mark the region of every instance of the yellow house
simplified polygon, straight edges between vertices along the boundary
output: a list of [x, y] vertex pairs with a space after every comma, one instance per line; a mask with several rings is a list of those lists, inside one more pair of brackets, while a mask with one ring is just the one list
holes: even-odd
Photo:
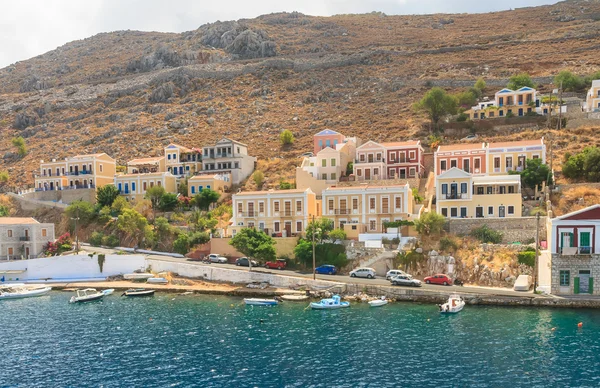
[[512, 171], [522, 171], [526, 166], [526, 160], [531, 159], [541, 159], [544, 165], [546, 162], [546, 147], [544, 143], [544, 137], [540, 138], [542, 139], [521, 141], [489, 143], [487, 147], [487, 163], [489, 175], [502, 175], [507, 174]]
[[138, 158], [132, 160], [127, 163], [127, 174], [149, 173], [162, 172], [166, 172], [165, 161], [164, 155], [159, 157]]
[[458, 168], [454, 167], [436, 177], [436, 212], [448, 218], [510, 218], [522, 216], [522, 203], [520, 175], [501, 175], [475, 176]]
[[411, 220], [417, 218], [413, 213], [413, 206], [414, 202], [412, 192], [408, 183], [404, 185], [374, 186], [365, 185], [349, 187], [332, 187], [324, 190], [322, 195], [323, 217], [333, 220], [335, 228], [344, 228], [349, 239], [356, 239], [360, 233], [384, 233], [384, 222], [404, 220]]
[[308, 224], [311, 219], [320, 215], [320, 206], [315, 194], [308, 187], [307, 189], [277, 190], [246, 192], [237, 193], [232, 196], [233, 215], [230, 229], [233, 235], [245, 228], [257, 228], [274, 237], [287, 237], [303, 235]]
[[41, 160], [39, 174], [35, 176], [35, 188], [40, 191], [55, 190], [90, 188], [94, 188], [113, 183], [113, 178], [116, 172], [116, 161], [105, 153], [96, 153], [98, 154], [79, 155], [59, 161], [53, 159], [49, 162], [45, 162]]
[[588, 112], [600, 111], [600, 80], [593, 80], [592, 85], [587, 94], [586, 100], [584, 108]]
[[166, 171], [178, 177], [190, 176], [202, 170], [202, 150], [193, 148], [189, 148], [175, 144], [170, 144], [164, 148], [165, 156], [165, 160], [166, 170], [161, 171]]
[[114, 183], [121, 195], [125, 196], [126, 199], [130, 201], [136, 202], [144, 198], [147, 190], [155, 185], [164, 187], [166, 192], [171, 193], [177, 193], [177, 178], [169, 172], [156, 172], [154, 173], [144, 173], [132, 174], [114, 175]]
[[188, 180], [188, 196], [192, 197], [193, 196], [199, 193], [204, 189], [211, 189], [220, 193], [222, 193], [230, 190], [232, 185], [231, 178], [231, 174], [227, 173], [223, 173], [211, 174], [205, 173], [207, 174], [200, 174], [194, 176]]

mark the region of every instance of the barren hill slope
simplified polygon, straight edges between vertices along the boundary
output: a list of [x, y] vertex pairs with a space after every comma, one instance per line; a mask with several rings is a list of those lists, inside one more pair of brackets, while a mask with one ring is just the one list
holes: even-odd
[[[31, 183], [40, 159], [61, 158], [83, 152], [107, 152], [123, 164], [132, 157], [158, 155], [170, 141], [199, 147], [226, 135], [249, 144], [251, 152], [261, 158], [260, 167], [270, 173], [272, 182], [292, 175], [297, 156], [309, 149], [312, 134], [326, 127], [365, 139], [388, 140], [427, 136], [422, 127], [423, 117], [415, 117], [410, 106], [433, 84], [451, 89], [471, 85], [477, 77], [484, 76], [491, 90], [504, 84], [509, 76], [525, 70], [547, 88], [550, 76], [565, 68], [585, 75], [600, 68], [600, 1], [569, 1], [547, 6], [476, 15], [387, 16], [383, 14], [340, 15], [327, 18], [288, 13], [265, 15], [255, 19], [213, 23], [182, 34], [124, 31], [103, 34], [67, 44], [55, 50], [0, 70], [0, 170], [8, 169], [16, 186]], [[9, 140], [14, 136], [24, 136], [30, 153], [19, 160]], [[277, 140], [282, 129], [291, 129], [296, 137], [293, 147], [282, 149]], [[564, 147], [578, 145], [569, 138]]]

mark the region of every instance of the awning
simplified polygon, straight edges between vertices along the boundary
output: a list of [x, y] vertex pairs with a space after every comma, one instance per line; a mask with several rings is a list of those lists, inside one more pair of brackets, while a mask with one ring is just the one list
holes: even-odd
[[514, 180], [516, 181], [493, 181], [487, 182], [485, 181], [473, 182], [473, 185], [499, 185], [514, 184], [518, 184], [519, 182], [519, 180]]
[[0, 270], [0, 274], [5, 274], [9, 275], [14, 274], [20, 274], [26, 272], [26, 270]]

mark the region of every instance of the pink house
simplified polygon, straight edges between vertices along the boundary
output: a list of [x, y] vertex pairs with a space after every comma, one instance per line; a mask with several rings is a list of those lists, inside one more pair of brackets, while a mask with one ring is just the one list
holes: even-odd
[[401, 179], [417, 177], [421, 177], [424, 173], [424, 151], [419, 140], [412, 140], [403, 142], [394, 142], [380, 143], [386, 150], [386, 167], [388, 179], [400, 178]]
[[325, 148], [329, 147], [335, 150], [337, 145], [338, 144], [342, 144], [346, 138], [344, 135], [330, 129], [326, 129], [313, 136], [314, 143], [314, 147], [313, 154], [316, 155], [317, 153]]
[[454, 167], [474, 175], [487, 174], [487, 156], [485, 143], [476, 143], [474, 144], [466, 144], [444, 145], [439, 146], [435, 154], [435, 175], [438, 176]]

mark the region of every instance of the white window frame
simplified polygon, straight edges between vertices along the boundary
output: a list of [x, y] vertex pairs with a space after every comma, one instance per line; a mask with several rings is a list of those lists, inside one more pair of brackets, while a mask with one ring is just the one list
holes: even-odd
[[[455, 206], [449, 208], [450, 210], [449, 215], [450, 213], [450, 218], [459, 218], [459, 211], [458, 213], [459, 208]], [[456, 212], [456, 216], [453, 217], [452, 214], [452, 212], [453, 208]]]
[[409, 160], [412, 160], [416, 158], [416, 152], [414, 151], [409, 151]]
[[[452, 168], [458, 168], [458, 160], [457, 158], [454, 158], [450, 159], [450, 164], [448, 170]], [[455, 162], [455, 166], [452, 166], [452, 162]]]

